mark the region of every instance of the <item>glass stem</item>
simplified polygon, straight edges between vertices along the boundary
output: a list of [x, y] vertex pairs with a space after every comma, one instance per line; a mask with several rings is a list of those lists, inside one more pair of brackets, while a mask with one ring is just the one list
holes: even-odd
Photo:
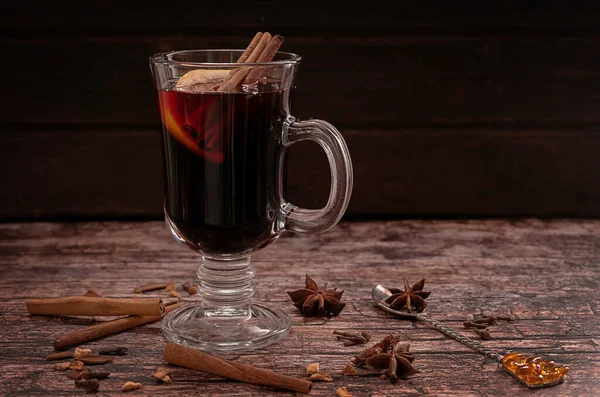
[[247, 256], [229, 259], [211, 258], [203, 256], [197, 274], [199, 280], [198, 290], [202, 300], [204, 316], [213, 318], [218, 321], [231, 322], [245, 321], [251, 317], [251, 300], [255, 290], [254, 278], [255, 270], [251, 263], [251, 257]]

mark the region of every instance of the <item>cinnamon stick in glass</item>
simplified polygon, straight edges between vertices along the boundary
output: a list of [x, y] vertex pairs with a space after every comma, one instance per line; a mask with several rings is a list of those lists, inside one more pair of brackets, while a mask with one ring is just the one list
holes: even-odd
[[[141, 325], [156, 321], [162, 319], [163, 315], [151, 316], [138, 316], [132, 315], [92, 326], [74, 331], [60, 337], [55, 340], [54, 346], [56, 350], [60, 350], [70, 346], [81, 344], [93, 340]], [[165, 314], [180, 307], [180, 304], [173, 304], [165, 308]]]
[[191, 348], [171, 343], [168, 343], [165, 348], [164, 355], [165, 362], [183, 367], [198, 370], [209, 373], [244, 382], [269, 386], [290, 390], [302, 393], [309, 393], [313, 383], [307, 380], [279, 374], [269, 370], [257, 368], [252, 366], [218, 358]]
[[237, 61], [237, 63], [244, 63], [251, 55], [259, 43], [262, 38], [263, 34], [262, 32], [257, 32], [256, 34], [244, 52]]
[[[273, 37], [267, 32], [265, 32], [259, 42], [254, 49], [251, 54], [243, 63], [266, 62], [271, 61], [273, 57], [283, 42], [283, 37], [279, 35]], [[241, 68], [236, 70], [232, 70], [222, 83], [218, 90], [221, 92], [227, 92], [231, 91], [236, 87], [247, 77], [251, 70], [250, 68]]]
[[[262, 63], [272, 61], [277, 52], [282, 45], [284, 41], [283, 36], [275, 35], [264, 50], [259, 57], [256, 62]], [[251, 70], [247, 76], [244, 81], [245, 84], [255, 84], [259, 79], [264, 71], [264, 68], [257, 67]]]
[[71, 296], [67, 297], [42, 299], [26, 299], [26, 303], [27, 309], [30, 314], [41, 315], [54, 315], [58, 316], [67, 315], [106, 316], [134, 315], [145, 316], [152, 316], [163, 315], [165, 308], [160, 298], [111, 298], [84, 296]]

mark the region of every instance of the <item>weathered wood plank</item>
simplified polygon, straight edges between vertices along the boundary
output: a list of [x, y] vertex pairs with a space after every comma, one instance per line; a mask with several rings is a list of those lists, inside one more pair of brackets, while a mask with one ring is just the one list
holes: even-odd
[[[383, 36], [332, 36], [325, 39], [317, 33], [313, 35], [287, 35], [284, 50], [301, 54], [303, 59], [296, 92], [295, 113], [300, 118], [313, 117], [348, 126], [417, 125], [462, 125], [470, 123], [503, 124], [550, 123], [554, 125], [596, 123], [600, 121], [598, 106], [600, 46], [598, 37], [505, 37], [499, 36], [449, 37], [445, 35], [430, 37]], [[0, 51], [11, 54], [11, 66], [1, 72], [4, 96], [11, 99], [0, 108], [1, 123], [15, 125], [74, 125], [85, 123], [100, 125], [148, 125], [158, 120], [156, 99], [148, 66], [148, 56], [158, 51], [201, 48], [245, 48], [249, 36], [181, 36], [90, 38], [75, 36], [71, 38], [2, 40]]]
[[[596, 182], [599, 165], [600, 134], [594, 129], [527, 130], [497, 129], [484, 131], [476, 129], [341, 129], [352, 155], [355, 183], [347, 215], [431, 216], [435, 214], [468, 215], [600, 216], [600, 185]], [[154, 129], [87, 129], [83, 127], [70, 130], [51, 129], [31, 130], [6, 129], [0, 136], [0, 146], [8, 149], [0, 159], [0, 177], [9, 188], [0, 191], [0, 220], [24, 219], [123, 218], [139, 217], [159, 219], [162, 215], [162, 177], [159, 126]], [[323, 207], [329, 190], [329, 174], [325, 156], [315, 144], [292, 146], [289, 154], [288, 197], [295, 204], [311, 208]]]
[[[526, 395], [531, 394], [488, 360], [422, 324], [397, 320], [373, 306], [369, 299], [370, 289], [376, 282], [398, 282], [403, 276], [427, 278], [426, 289], [433, 291], [427, 313], [470, 336], [472, 331], [462, 329], [462, 320], [482, 312], [515, 315], [517, 321], [490, 327], [494, 339], [483, 342], [492, 348], [535, 352], [569, 365], [571, 370], [564, 385], [543, 391], [545, 396], [592, 396], [599, 386], [597, 373], [600, 326], [596, 313], [600, 310], [600, 301], [596, 295], [600, 281], [600, 268], [594, 264], [598, 254], [600, 222], [593, 220], [525, 220], [517, 221], [491, 220], [451, 221], [400, 221], [357, 223], [343, 223], [325, 235], [285, 237], [254, 256], [258, 282], [256, 299], [287, 311], [294, 323], [290, 336], [279, 343], [256, 352], [227, 357], [295, 376], [302, 376], [306, 364], [316, 361], [336, 379], [330, 384], [316, 384], [311, 395], [330, 396], [342, 384], [358, 395]], [[150, 281], [173, 279], [178, 283], [192, 280], [198, 255], [175, 243], [162, 222], [0, 224], [0, 265], [5, 275], [0, 281], [3, 297], [0, 301], [0, 374], [0, 395], [79, 395], [63, 374], [53, 371], [44, 356], [52, 351], [51, 341], [62, 333], [93, 323], [92, 318], [57, 318], [26, 315], [23, 298], [79, 294], [92, 287], [109, 296], [131, 296], [133, 286]], [[141, 381], [145, 388], [138, 395], [292, 395], [266, 388], [227, 381], [214, 376], [176, 368], [173, 385], [159, 385], [149, 376], [154, 368], [163, 364], [161, 354], [164, 343], [158, 324], [151, 324], [87, 344], [92, 347], [110, 344], [128, 345], [129, 354], [104, 367], [114, 375], [100, 385], [103, 394], [120, 396], [120, 386], [127, 380]], [[373, 331], [375, 340], [395, 331], [410, 340], [420, 374], [392, 385], [377, 378], [345, 378], [339, 373], [361, 347], [344, 347], [331, 334], [336, 328]], [[306, 271], [319, 281], [345, 290], [344, 299], [349, 303], [340, 316], [326, 321], [304, 321], [284, 292], [299, 286]], [[198, 299], [183, 295], [186, 303]]]

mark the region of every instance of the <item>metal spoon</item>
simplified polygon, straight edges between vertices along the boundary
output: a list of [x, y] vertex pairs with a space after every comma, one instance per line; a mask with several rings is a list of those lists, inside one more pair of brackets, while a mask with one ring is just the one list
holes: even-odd
[[439, 331], [445, 335], [486, 356], [502, 364], [503, 355], [491, 350], [481, 343], [470, 338], [466, 337], [447, 327], [438, 321], [428, 318], [426, 314], [413, 312], [411, 313], [403, 312], [392, 309], [385, 301], [392, 294], [389, 289], [381, 285], [376, 285], [372, 290], [372, 298], [376, 305], [386, 311], [396, 315], [402, 318], [422, 321], [423, 322], [430, 327]]
[[550, 382], [545, 382], [541, 384], [532, 384], [518, 377], [503, 364], [503, 358], [508, 352], [499, 353], [491, 350], [484, 345], [470, 338], [461, 335], [454, 330], [447, 327], [438, 321], [428, 318], [426, 314], [414, 312], [410, 313], [395, 310], [389, 307], [385, 300], [392, 295], [391, 291], [383, 285], [376, 285], [372, 290], [372, 298], [376, 305], [386, 311], [396, 315], [402, 318], [422, 321], [428, 326], [437, 330], [445, 335], [482, 354], [496, 361], [501, 364], [503, 369], [525, 386], [532, 388], [537, 388], [553, 386], [563, 382], [564, 375], [558, 380]]

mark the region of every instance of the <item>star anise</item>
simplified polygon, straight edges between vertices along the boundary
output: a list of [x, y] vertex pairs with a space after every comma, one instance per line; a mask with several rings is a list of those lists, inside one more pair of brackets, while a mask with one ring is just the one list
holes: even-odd
[[337, 291], [336, 288], [327, 290], [327, 283], [321, 288], [306, 274], [305, 284], [305, 288], [300, 289], [292, 292], [287, 292], [294, 304], [301, 312], [306, 317], [313, 317], [336, 316], [342, 311], [346, 304], [340, 300], [344, 291]]
[[362, 366], [367, 366], [376, 370], [382, 370], [387, 369], [386, 375], [392, 382], [402, 377], [413, 375], [419, 372], [411, 365], [415, 358], [409, 351], [409, 344], [401, 342], [399, 336], [389, 335], [375, 345], [363, 351], [352, 360], [355, 365]]
[[395, 288], [391, 288], [392, 295], [384, 301], [389, 304], [390, 308], [400, 311], [401, 310], [405, 310], [410, 313], [414, 310], [417, 312], [423, 312], [428, 304], [425, 300], [429, 296], [431, 292], [422, 291], [424, 287], [425, 279], [423, 279], [411, 286], [406, 278], [404, 278], [404, 290]]

